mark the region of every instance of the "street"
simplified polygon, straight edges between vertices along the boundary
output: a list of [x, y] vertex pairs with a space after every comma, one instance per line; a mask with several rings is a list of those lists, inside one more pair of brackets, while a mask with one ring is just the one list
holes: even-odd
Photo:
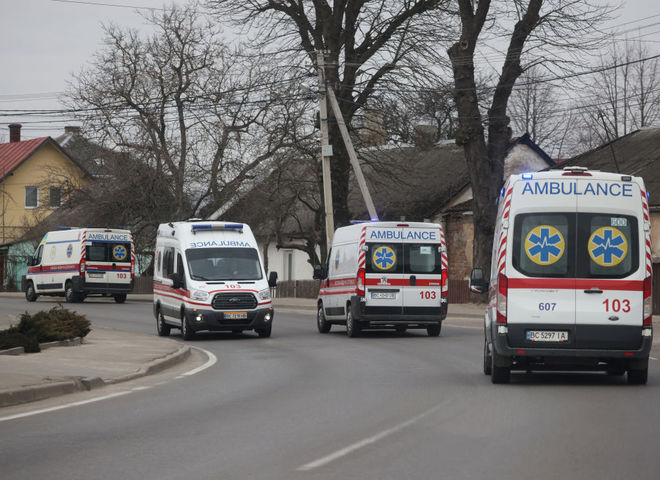
[[[206, 334], [189, 344], [215, 354], [218, 363], [196, 375], [160, 382], [141, 380], [143, 388], [132, 388], [130, 393], [98, 402], [0, 423], [0, 461], [2, 479], [270, 479], [443, 479], [578, 478], [583, 479], [658, 478], [660, 459], [655, 453], [660, 441], [660, 371], [657, 360], [650, 361], [648, 386], [626, 386], [625, 378], [583, 373], [512, 375], [511, 385], [493, 385], [482, 372], [482, 331], [478, 320], [452, 317], [451, 309], [439, 338], [431, 338], [422, 330], [405, 333], [367, 332], [362, 338], [348, 339], [343, 328], [335, 326], [327, 336], [317, 333], [314, 314], [276, 310], [272, 339], [260, 339], [254, 334]], [[151, 303], [130, 301], [123, 305], [92, 299], [69, 307], [88, 316], [92, 325], [156, 335]], [[0, 312], [5, 315], [51, 308], [57, 302], [41, 298], [31, 305], [19, 298], [0, 298]]]

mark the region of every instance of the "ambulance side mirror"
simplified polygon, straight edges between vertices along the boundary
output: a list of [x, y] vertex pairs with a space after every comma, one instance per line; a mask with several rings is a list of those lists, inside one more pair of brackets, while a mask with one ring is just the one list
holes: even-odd
[[488, 282], [485, 277], [482, 268], [474, 268], [471, 272], [469, 286], [471, 292], [480, 294], [485, 293], [488, 289]]
[[321, 280], [325, 278], [326, 278], [327, 274], [324, 267], [320, 265], [316, 265], [314, 268], [313, 277], [313, 279]]
[[269, 287], [275, 287], [277, 283], [278, 276], [277, 272], [273, 271], [272, 271], [269, 273], [268, 282]]
[[36, 265], [36, 263], [34, 257], [28, 257], [27, 262], [27, 266], [32, 266]]

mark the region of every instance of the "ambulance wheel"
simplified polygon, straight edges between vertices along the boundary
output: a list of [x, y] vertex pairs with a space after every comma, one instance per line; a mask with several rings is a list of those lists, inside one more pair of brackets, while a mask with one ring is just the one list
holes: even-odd
[[643, 369], [627, 370], [627, 383], [633, 385], [645, 385], [647, 382], [648, 372], [648, 368]]
[[156, 323], [158, 336], [164, 337], [169, 336], [171, 331], [171, 327], [165, 323], [164, 315], [160, 312], [159, 308], [157, 312]]
[[351, 312], [350, 305], [348, 305], [346, 319], [346, 327], [347, 337], [354, 338], [359, 336], [361, 332], [360, 328], [359, 323], [354, 320]]
[[74, 292], [71, 281], [67, 281], [65, 285], [65, 299], [67, 303], [81, 303], [84, 297], [80, 293]]
[[441, 324], [436, 324], [438, 325], [433, 325], [427, 326], [427, 332], [428, 336], [433, 337], [437, 337], [440, 335], [441, 329]]
[[267, 338], [271, 337], [272, 325], [267, 325], [269, 326], [263, 328], [255, 329], [256, 332], [260, 338]]
[[498, 366], [497, 354], [493, 352], [491, 358], [492, 358], [491, 373], [491, 380], [493, 384], [504, 384], [509, 383], [511, 370], [510, 366]]
[[322, 305], [319, 305], [317, 315], [317, 326], [319, 333], [328, 333], [331, 329], [331, 324], [326, 320], [324, 312]]
[[491, 375], [492, 373], [492, 357], [489, 352], [487, 340], [484, 335], [484, 342], [483, 365], [483, 373], [486, 375]]
[[38, 296], [35, 291], [33, 283], [30, 280], [27, 285], [25, 293], [26, 299], [29, 302], [35, 302]]
[[116, 294], [114, 295], [114, 299], [116, 303], [121, 304], [125, 302], [127, 297], [127, 294], [123, 293], [121, 294]]
[[181, 318], [181, 334], [183, 339], [186, 340], [193, 340], [195, 337], [195, 330], [191, 329], [188, 321], [184, 313], [182, 311]]

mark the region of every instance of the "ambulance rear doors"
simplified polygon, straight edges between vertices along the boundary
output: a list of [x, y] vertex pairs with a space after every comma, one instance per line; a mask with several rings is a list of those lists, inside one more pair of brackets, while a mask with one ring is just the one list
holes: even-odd
[[392, 223], [387, 225], [367, 224], [365, 258], [365, 301], [370, 314], [436, 314], [442, 298], [442, 281], [444, 245], [440, 228], [438, 224], [410, 223]]

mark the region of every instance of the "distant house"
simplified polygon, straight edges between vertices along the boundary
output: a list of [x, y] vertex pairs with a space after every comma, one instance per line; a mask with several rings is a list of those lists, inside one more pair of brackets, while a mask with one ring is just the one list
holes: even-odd
[[10, 247], [20, 241], [24, 234], [59, 208], [68, 194], [84, 185], [88, 180], [88, 175], [84, 168], [72, 157], [51, 137], [45, 137], [21, 141], [21, 125], [12, 123], [9, 127], [10, 133], [10, 141], [0, 145], [0, 279], [6, 284], [8, 271], [14, 268], [14, 263], [10, 256]]

